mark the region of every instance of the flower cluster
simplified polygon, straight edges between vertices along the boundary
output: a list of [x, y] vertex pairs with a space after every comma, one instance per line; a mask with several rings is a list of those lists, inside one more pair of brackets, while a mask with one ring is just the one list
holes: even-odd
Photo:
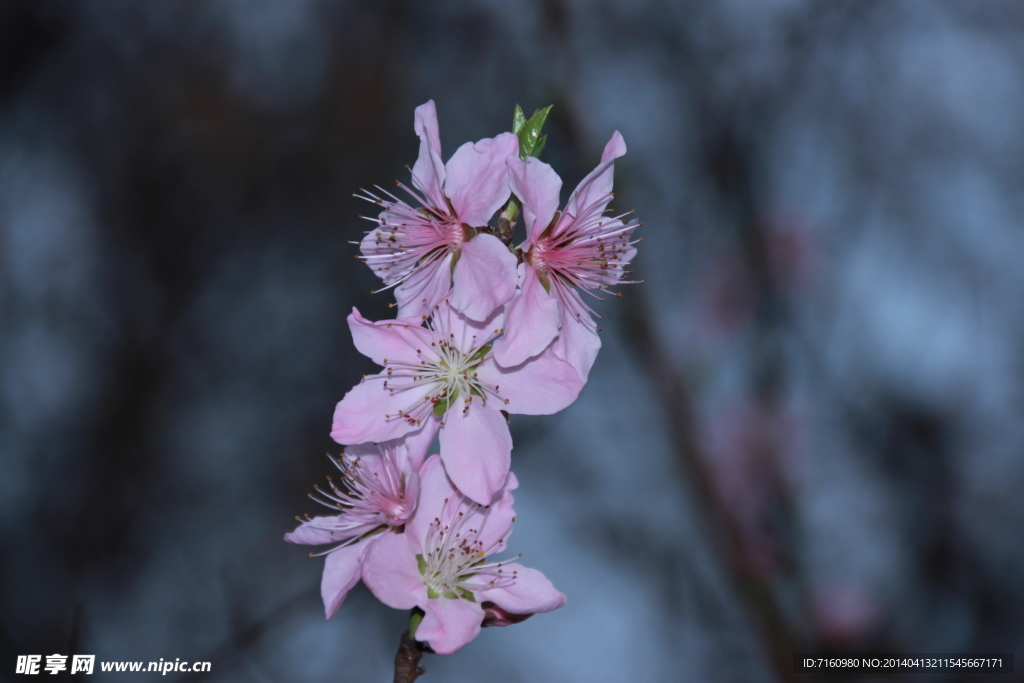
[[[512, 414], [549, 415], [569, 406], [582, 390], [601, 344], [594, 313], [581, 294], [600, 298], [607, 287], [629, 281], [624, 269], [635, 254], [632, 233], [639, 224], [624, 215], [610, 216], [614, 163], [627, 149], [618, 131], [610, 139], [598, 164], [560, 208], [561, 180], [551, 167], [537, 158], [546, 138], [539, 133], [550, 107], [527, 120], [517, 107], [513, 131], [462, 146], [443, 164], [435, 107], [431, 100], [415, 110], [415, 130], [420, 139], [419, 156], [411, 171], [411, 187], [398, 183], [408, 200], [379, 188], [356, 195], [380, 207], [374, 226], [359, 243], [362, 260], [395, 292], [397, 319], [371, 322], [354, 309], [347, 319], [356, 348], [381, 367], [348, 392], [335, 408], [331, 437], [347, 448], [334, 462], [342, 476], [309, 496], [331, 510], [331, 515], [299, 518], [300, 525], [284, 537], [288, 542], [328, 546], [321, 590], [328, 619], [360, 578], [377, 598], [390, 607], [420, 611], [415, 637], [443, 655], [454, 652], [474, 638], [482, 626], [504, 626], [562, 606], [566, 598], [539, 571], [493, 557], [503, 552], [515, 521], [512, 494], [519, 484], [510, 469], [512, 442], [507, 421]], [[512, 249], [511, 231], [521, 210], [526, 239]], [[426, 457], [436, 435], [440, 453]]]

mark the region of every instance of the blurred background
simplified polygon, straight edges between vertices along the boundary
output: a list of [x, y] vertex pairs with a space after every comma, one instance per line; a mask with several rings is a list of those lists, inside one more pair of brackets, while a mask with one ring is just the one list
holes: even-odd
[[[553, 107], [544, 155], [571, 189], [594, 166], [611, 131], [621, 130], [630, 153], [617, 164], [616, 207], [644, 221], [635, 277], [647, 280], [602, 306], [604, 347], [579, 401], [554, 417], [512, 419], [519, 519], [510, 546], [569, 595], [566, 608], [506, 629], [489, 629], [455, 656], [426, 656], [427, 681], [825, 681], [838, 677], [793, 674], [792, 652], [1015, 652], [1024, 653], [1024, 295], [1024, 6], [1016, 2], [822, 0], [357, 2], [350, 0], [136, 2], [7, 0], [0, 9], [0, 676], [12, 677], [16, 654], [93, 653], [100, 660], [208, 660], [204, 681], [387, 681], [405, 614], [387, 609], [360, 586], [333, 620], [324, 622], [318, 588], [323, 561], [281, 540], [296, 514], [316, 511], [305, 495], [331, 471], [329, 427], [334, 404], [373, 364], [355, 351], [344, 320], [353, 305], [373, 319], [393, 316], [373, 274], [353, 258], [370, 207], [351, 196], [359, 187], [404, 180], [417, 152], [412, 109], [429, 98], [437, 101], [445, 160], [461, 144], [510, 129], [513, 108]], [[1010, 676], [928, 673], [932, 682], [1010, 680]], [[861, 674], [844, 680], [926, 680]]]

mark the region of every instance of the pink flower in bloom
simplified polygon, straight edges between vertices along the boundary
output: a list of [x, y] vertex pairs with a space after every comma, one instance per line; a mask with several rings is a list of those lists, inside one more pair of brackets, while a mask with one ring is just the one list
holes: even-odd
[[348, 319], [357, 350], [385, 367], [381, 373], [364, 377], [336, 406], [331, 436], [340, 443], [380, 442], [417, 432], [427, 442], [440, 430], [441, 455], [455, 485], [476, 502], [487, 503], [502, 485], [509, 470], [512, 444], [505, 413], [539, 415], [555, 413], [573, 402], [584, 384], [570, 365], [547, 351], [516, 367], [500, 368], [492, 358], [491, 343], [501, 333], [502, 317], [500, 310], [481, 324], [467, 319], [445, 301], [437, 306], [426, 328], [418, 320], [366, 321], [355, 308]]
[[441, 150], [435, 106], [432, 100], [415, 109], [415, 130], [420, 139], [419, 157], [412, 169], [412, 183], [418, 192], [398, 183], [422, 207], [416, 208], [381, 188], [380, 195], [365, 191], [363, 198], [385, 208], [375, 220], [380, 226], [367, 234], [360, 244], [364, 260], [388, 286], [394, 286], [400, 319], [428, 315], [436, 304], [448, 297], [454, 307], [470, 318], [481, 322], [513, 296], [516, 286], [516, 258], [498, 238], [488, 234], [478, 234], [475, 228], [486, 226], [491, 217], [510, 197], [506, 157], [518, 155], [519, 140], [512, 132], [462, 145], [445, 165], [441, 161]]
[[[507, 625], [534, 613], [551, 611], [565, 604], [565, 598], [541, 572], [513, 563], [488, 561], [489, 556], [503, 551], [514, 520], [512, 492], [518, 485], [514, 475], [509, 472], [490, 505], [484, 506], [470, 501], [456, 490], [436, 455], [425, 462], [421, 471], [422, 488], [419, 507], [401, 535], [387, 534], [369, 550], [363, 568], [363, 580], [378, 599], [396, 609], [421, 608], [425, 613], [415, 635], [417, 640], [428, 643], [439, 654], [452, 654], [477, 636], [486, 618], [488, 625]], [[495, 612], [504, 616], [493, 619]]]
[[525, 255], [519, 267], [519, 291], [506, 308], [506, 334], [494, 344], [495, 360], [504, 367], [515, 366], [540, 353], [551, 345], [556, 356], [569, 361], [585, 382], [601, 344], [592, 310], [580, 297], [581, 290], [597, 298], [602, 298], [593, 292], [624, 282], [625, 268], [637, 252], [629, 238], [640, 224], [635, 221], [623, 222], [625, 215], [612, 217], [604, 215], [612, 196], [614, 160], [627, 152], [621, 135], [616, 131], [605, 147], [600, 164], [578, 185], [561, 214], [557, 210], [562, 180], [549, 165], [535, 158], [509, 160], [511, 188], [522, 203], [527, 236], [520, 248]]
[[321, 591], [328, 620], [337, 611], [349, 591], [359, 580], [363, 561], [370, 546], [382, 537], [382, 532], [399, 529], [406, 523], [416, 508], [419, 490], [419, 476], [415, 470], [422, 461], [429, 443], [418, 439], [393, 441], [381, 444], [366, 444], [348, 447], [339, 459], [332, 460], [341, 472], [341, 481], [337, 484], [329, 477], [329, 491], [316, 487], [318, 495], [310, 494], [310, 498], [341, 514], [301, 518], [299, 527], [284, 536], [285, 540], [293, 543], [315, 545], [338, 544], [323, 554], [327, 555], [321, 586]]

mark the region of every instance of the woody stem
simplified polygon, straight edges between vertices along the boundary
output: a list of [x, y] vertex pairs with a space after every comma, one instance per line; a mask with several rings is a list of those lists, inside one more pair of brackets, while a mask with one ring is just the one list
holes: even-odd
[[412, 683], [419, 676], [425, 673], [425, 667], [418, 664], [424, 653], [428, 651], [425, 645], [415, 640], [415, 634], [419, 624], [423, 620], [424, 613], [420, 608], [414, 608], [411, 613], [408, 628], [402, 634], [399, 647], [394, 660], [394, 683]]
[[495, 223], [492, 234], [499, 238], [505, 245], [511, 249], [514, 229], [517, 221], [520, 208], [520, 204], [516, 197], [512, 196], [500, 213], [498, 218]]

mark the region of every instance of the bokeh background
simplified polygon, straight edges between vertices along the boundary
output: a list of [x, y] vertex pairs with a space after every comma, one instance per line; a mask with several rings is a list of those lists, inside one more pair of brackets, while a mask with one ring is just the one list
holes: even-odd
[[[555, 417], [513, 417], [519, 520], [510, 546], [569, 595], [566, 608], [507, 629], [489, 629], [456, 656], [427, 656], [427, 681], [836, 681], [792, 672], [792, 652], [1015, 652], [1024, 653], [1024, 265], [1024, 6], [1017, 2], [821, 0], [567, 0], [442, 2], [326, 0], [143, 2], [6, 0], [0, 9], [0, 676], [12, 678], [16, 654], [93, 653], [101, 660], [209, 660], [203, 681], [387, 681], [404, 618], [358, 587], [335, 619], [325, 623], [317, 589], [323, 562], [280, 540], [297, 514], [315, 511], [305, 494], [332, 469], [323, 453], [339, 451], [327, 434], [334, 404], [373, 364], [354, 350], [344, 320], [353, 305], [372, 318], [392, 316], [371, 272], [353, 258], [369, 207], [351, 196], [360, 186], [404, 180], [417, 152], [412, 109], [431, 97], [437, 102], [445, 159], [459, 144], [508, 130], [516, 102], [528, 110], [554, 103], [545, 155], [571, 189], [595, 163], [612, 130], [622, 131], [630, 153], [617, 164], [617, 210], [635, 209], [644, 224], [635, 275], [647, 281], [602, 306], [604, 347], [580, 400]], [[929, 673], [928, 682], [1007, 680], [1011, 677]], [[922, 680], [911, 675], [846, 680]]]

